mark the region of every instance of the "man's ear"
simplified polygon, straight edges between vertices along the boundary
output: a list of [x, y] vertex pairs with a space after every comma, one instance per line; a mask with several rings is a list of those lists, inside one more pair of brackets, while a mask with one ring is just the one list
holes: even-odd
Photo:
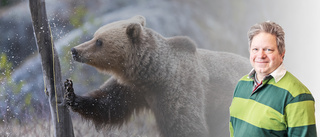
[[129, 39], [131, 39], [133, 43], [135, 43], [139, 41], [142, 29], [141, 25], [138, 23], [132, 23], [128, 25], [126, 31], [126, 33]]
[[282, 54], [282, 58], [284, 61], [285, 53], [285, 49]]

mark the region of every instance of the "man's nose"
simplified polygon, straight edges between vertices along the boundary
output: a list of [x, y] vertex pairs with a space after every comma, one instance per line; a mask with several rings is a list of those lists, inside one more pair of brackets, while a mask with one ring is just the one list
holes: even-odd
[[258, 56], [258, 57], [262, 58], [266, 58], [266, 54], [264, 50], [259, 50], [257, 54]]

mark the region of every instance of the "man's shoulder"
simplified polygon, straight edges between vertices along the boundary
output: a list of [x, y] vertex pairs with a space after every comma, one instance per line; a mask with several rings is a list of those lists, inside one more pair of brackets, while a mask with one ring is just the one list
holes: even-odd
[[253, 79], [249, 78], [249, 75], [248, 74], [244, 76], [238, 81], [253, 81]]
[[287, 71], [284, 77], [279, 81], [277, 83], [273, 81], [269, 83], [273, 85], [286, 90], [291, 93], [294, 97], [301, 94], [311, 94], [311, 93], [307, 87], [297, 78], [291, 73], [288, 71]]

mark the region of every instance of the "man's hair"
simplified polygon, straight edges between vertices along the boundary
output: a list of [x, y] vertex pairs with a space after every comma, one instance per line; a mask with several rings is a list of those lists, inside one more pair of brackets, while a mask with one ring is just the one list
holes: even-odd
[[251, 44], [253, 37], [262, 32], [265, 32], [273, 35], [276, 36], [277, 47], [280, 54], [284, 53], [285, 51], [285, 34], [282, 27], [274, 22], [268, 21], [260, 23], [254, 25], [249, 29], [248, 34], [249, 47], [251, 47]]

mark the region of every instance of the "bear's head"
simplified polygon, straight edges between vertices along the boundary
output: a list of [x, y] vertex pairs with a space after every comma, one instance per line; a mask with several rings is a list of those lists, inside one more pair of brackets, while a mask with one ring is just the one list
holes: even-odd
[[126, 59], [130, 58], [130, 55], [126, 54], [132, 52], [133, 45], [140, 42], [142, 38], [141, 35], [143, 35], [143, 29], [145, 25], [145, 18], [142, 16], [135, 16], [127, 20], [123, 20], [116, 22], [111, 23], [104, 26], [98, 29], [95, 33], [92, 39], [71, 49], [72, 55], [74, 60], [91, 65], [95, 67], [99, 70], [103, 72], [109, 72], [110, 70], [115, 71], [119, 71], [124, 70], [123, 65], [120, 65], [124, 63]]

